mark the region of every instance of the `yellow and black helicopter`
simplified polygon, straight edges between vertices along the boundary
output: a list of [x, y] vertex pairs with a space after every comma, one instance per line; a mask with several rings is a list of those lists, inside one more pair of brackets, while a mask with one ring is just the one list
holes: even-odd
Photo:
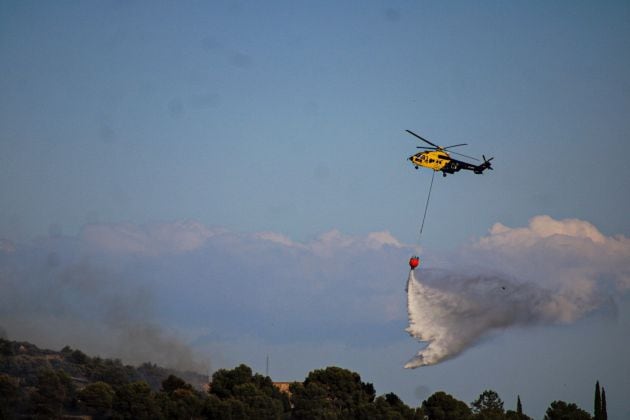
[[[427, 149], [408, 158], [417, 169], [421, 166], [437, 171], [441, 171], [443, 175], [452, 174], [463, 169], [472, 171], [476, 174], [481, 174], [487, 169], [493, 170], [490, 162], [494, 157], [487, 159], [482, 155], [483, 163], [477, 165], [461, 161], [451, 158], [449, 154], [446, 150], [452, 148], [467, 145], [465, 144], [458, 144], [445, 147], [439, 146], [409, 130], [405, 130], [410, 134], [432, 146], [433, 147], [417, 146], [418, 149]], [[462, 156], [471, 159], [479, 161], [478, 159], [469, 156], [454, 152], [450, 153]]]

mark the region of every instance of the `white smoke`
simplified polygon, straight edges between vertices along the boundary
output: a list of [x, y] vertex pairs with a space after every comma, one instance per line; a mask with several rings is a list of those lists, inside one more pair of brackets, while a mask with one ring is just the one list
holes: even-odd
[[476, 342], [491, 330], [508, 327], [512, 325], [551, 322], [560, 317], [560, 309], [564, 304], [559, 296], [552, 296], [530, 285], [518, 285], [499, 277], [479, 276], [457, 277], [452, 274], [429, 272], [428, 277], [436, 277], [440, 287], [418, 281], [411, 270], [407, 283], [409, 322], [408, 333], [419, 340], [427, 342], [427, 346], [405, 365], [406, 368], [415, 368], [440, 362], [456, 356]]
[[504, 274], [489, 274], [487, 269], [477, 269], [478, 274], [471, 274], [470, 270], [449, 271], [421, 270], [422, 279], [416, 279], [414, 272], [410, 272], [407, 284], [409, 324], [406, 332], [428, 345], [404, 366], [410, 369], [433, 364], [455, 357], [492, 331], [517, 325], [571, 323], [606, 304], [615, 303], [610, 296], [611, 291], [623, 292], [628, 289], [630, 274], [630, 241], [623, 236], [605, 237], [590, 223], [574, 219], [555, 220], [548, 216], [537, 216], [531, 220], [529, 227], [513, 229], [497, 223], [491, 230], [490, 234], [463, 251], [459, 257], [472, 260], [486, 267], [499, 267]]

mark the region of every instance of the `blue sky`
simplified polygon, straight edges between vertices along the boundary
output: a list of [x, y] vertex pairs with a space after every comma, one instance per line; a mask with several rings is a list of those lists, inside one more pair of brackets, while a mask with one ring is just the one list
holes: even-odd
[[[282, 373], [283, 380], [302, 379], [311, 368], [338, 363], [357, 370], [381, 392], [395, 391], [413, 405], [414, 389], [444, 389], [469, 402], [487, 387], [497, 389], [508, 403], [518, 391], [537, 401], [531, 413], [539, 417], [550, 402], [536, 392], [516, 389], [528, 382], [550, 382], [556, 397], [589, 405], [597, 371], [609, 372], [610, 394], [628, 392], [628, 362], [611, 356], [585, 369], [583, 354], [596, 355], [601, 343], [575, 338], [597, 333], [626, 347], [627, 343], [614, 333], [628, 324], [628, 301], [619, 282], [628, 268], [617, 256], [601, 276], [618, 282], [608, 287], [617, 313], [609, 318], [606, 304], [566, 325], [511, 330], [487, 340], [448, 362], [414, 371], [389, 372], [412, 356], [419, 344], [405, 334], [405, 259], [414, 249], [431, 172], [414, 170], [406, 160], [418, 143], [403, 130], [411, 129], [439, 144], [469, 143], [459, 151], [472, 156], [495, 156], [493, 172], [436, 177], [422, 243], [426, 264], [453, 269], [455, 256], [470, 255], [497, 222], [514, 229], [529, 229], [531, 219], [544, 214], [557, 221], [575, 219], [592, 226], [606, 238], [601, 248], [615, 254], [626, 242], [611, 242], [617, 236], [630, 237], [629, 151], [630, 118], [630, 5], [625, 2], [316, 2], [60, 2], [0, 1], [0, 239], [24, 261], [40, 252], [59, 256], [61, 267], [79, 263], [88, 244], [99, 246], [89, 255], [106, 274], [140, 278], [127, 292], [156, 288], [146, 317], [166, 328], [179, 331], [186, 342], [210, 352], [214, 368], [244, 361], [264, 367], [265, 351], [295, 362]], [[271, 328], [275, 298], [287, 303], [290, 292], [305, 295], [285, 307], [292, 314], [308, 302], [331, 302], [328, 319], [313, 308], [279, 334]], [[571, 360], [559, 370], [585, 386], [559, 387], [526, 351], [537, 340], [551, 340], [549, 361]], [[205, 309], [190, 290], [176, 294], [168, 284], [169, 275], [197, 291], [220, 290], [228, 301], [241, 302], [242, 292], [266, 285], [269, 296], [252, 291], [240, 306]], [[26, 326], [4, 314], [0, 322], [15, 339], [28, 339]], [[478, 364], [497, 359], [498, 366], [480, 380]], [[239, 257], [223, 258], [241, 252], [257, 268], [239, 268]], [[211, 326], [186, 327], [194, 317], [212, 318]], [[555, 275], [565, 261], [548, 260], [542, 265]], [[313, 285], [289, 287], [293, 278]], [[221, 230], [230, 242], [212, 241]], [[137, 238], [133, 244], [119, 241], [119, 235]], [[574, 239], [575, 231], [562, 228], [561, 234]], [[630, 410], [628, 404], [615, 406], [623, 415]], [[333, 329], [340, 315], [350, 321]], [[361, 301], [373, 315], [363, 318]], [[181, 253], [170, 259], [160, 257], [174, 250]], [[317, 344], [305, 340], [310, 333], [319, 339]], [[264, 325], [245, 321], [259, 316]], [[502, 263], [486, 255], [482, 262]], [[574, 351], [577, 340], [585, 353]], [[510, 361], [523, 360], [517, 370]], [[541, 374], [530, 381], [528, 371]], [[318, 334], [303, 332], [318, 326]]]

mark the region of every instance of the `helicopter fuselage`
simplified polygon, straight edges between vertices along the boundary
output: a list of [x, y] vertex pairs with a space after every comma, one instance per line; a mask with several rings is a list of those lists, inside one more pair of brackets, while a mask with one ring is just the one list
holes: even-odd
[[432, 169], [435, 171], [440, 171], [444, 169], [451, 161], [450, 157], [447, 152], [441, 151], [425, 151], [416, 154], [408, 158], [417, 169], [420, 166]]

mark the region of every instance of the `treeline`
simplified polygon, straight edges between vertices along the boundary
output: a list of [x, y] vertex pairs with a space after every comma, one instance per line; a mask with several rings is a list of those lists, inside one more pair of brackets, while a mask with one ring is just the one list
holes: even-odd
[[[124, 365], [118, 360], [91, 358], [79, 351], [67, 347], [58, 352], [38, 349], [29, 343], [18, 343], [0, 339], [0, 419], [25, 418], [70, 418], [84, 415], [96, 419], [392, 419], [464, 420], [531, 419], [524, 412], [519, 396], [515, 410], [505, 410], [503, 401], [495, 391], [487, 390], [469, 405], [442, 391], [433, 394], [416, 407], [410, 407], [393, 393], [377, 396], [372, 384], [363, 382], [359, 374], [336, 366], [310, 372], [303, 382], [294, 382], [283, 390], [268, 377], [253, 373], [247, 365], [241, 365], [233, 369], [221, 369], [213, 374], [211, 383], [199, 388], [171, 371], [149, 364], [133, 367]], [[580, 420], [592, 419], [591, 415], [574, 404], [554, 400], [546, 411], [545, 420], [566, 419]], [[605, 393], [596, 383], [595, 420], [606, 420]], [[188, 374], [194, 382], [200, 380], [200, 375]]]

